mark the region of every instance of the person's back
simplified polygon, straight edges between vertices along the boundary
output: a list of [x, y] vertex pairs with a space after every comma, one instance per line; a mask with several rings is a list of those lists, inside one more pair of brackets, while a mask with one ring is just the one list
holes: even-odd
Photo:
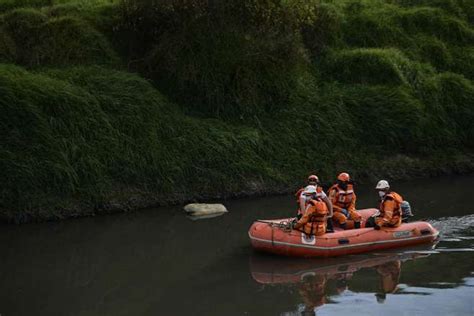
[[304, 215], [309, 203], [312, 199], [325, 200], [323, 199], [327, 198], [324, 192], [321, 187], [317, 186], [308, 185], [300, 194], [299, 198], [299, 202], [298, 215]]
[[379, 226], [388, 226], [397, 227], [401, 225], [402, 221], [402, 217], [401, 206], [403, 199], [399, 194], [393, 191], [388, 191], [382, 199], [379, 209], [380, 211], [380, 216], [376, 224]]
[[319, 236], [325, 234], [326, 232], [328, 209], [325, 202], [324, 202], [319, 199], [314, 199], [309, 202], [306, 210], [303, 216], [298, 220], [294, 226], [294, 229], [298, 229], [303, 231], [308, 235], [312, 235]]

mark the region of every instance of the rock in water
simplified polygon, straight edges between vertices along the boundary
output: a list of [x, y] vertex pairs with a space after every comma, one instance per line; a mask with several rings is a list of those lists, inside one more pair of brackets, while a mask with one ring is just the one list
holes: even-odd
[[196, 203], [192, 203], [185, 206], [184, 209], [188, 215], [195, 216], [200, 216], [198, 217], [204, 216], [208, 217], [210, 215], [215, 215], [213, 216], [221, 215], [227, 212], [228, 212], [224, 205], [220, 204], [214, 204]]

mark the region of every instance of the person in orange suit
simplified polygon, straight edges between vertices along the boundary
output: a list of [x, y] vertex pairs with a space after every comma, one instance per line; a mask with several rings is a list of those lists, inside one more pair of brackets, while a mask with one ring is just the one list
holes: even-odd
[[379, 208], [380, 213], [376, 216], [373, 224], [375, 229], [380, 229], [380, 227], [397, 227], [401, 225], [402, 221], [402, 213], [401, 206], [403, 199], [399, 194], [395, 192], [390, 190], [390, 186], [387, 180], [380, 180], [377, 184], [375, 188], [378, 192], [381, 199], [380, 203]]
[[318, 236], [322, 235], [326, 233], [327, 223], [327, 218], [332, 216], [332, 208], [329, 212], [327, 206], [328, 205], [315, 195], [316, 187], [312, 186], [308, 186], [304, 192], [313, 193], [312, 199], [309, 202], [306, 209], [304, 214], [299, 220], [294, 222], [293, 227], [295, 229], [301, 230], [308, 235], [313, 235]]
[[335, 221], [341, 228], [345, 229], [360, 228], [361, 216], [356, 210], [355, 205], [356, 197], [352, 183], [349, 174], [345, 172], [338, 174], [336, 185], [335, 183], [329, 190], [328, 194], [333, 206], [334, 211], [334, 215], [333, 217]]
[[307, 180], [308, 180], [308, 186], [299, 189], [295, 194], [297, 207], [298, 207], [297, 211], [297, 215], [300, 217], [303, 215], [306, 209], [308, 203], [311, 198], [312, 197], [306, 193], [305, 189], [311, 186], [315, 186], [316, 188], [316, 194], [318, 198], [323, 199], [327, 198], [326, 195], [319, 184], [319, 178], [315, 175], [310, 175]]

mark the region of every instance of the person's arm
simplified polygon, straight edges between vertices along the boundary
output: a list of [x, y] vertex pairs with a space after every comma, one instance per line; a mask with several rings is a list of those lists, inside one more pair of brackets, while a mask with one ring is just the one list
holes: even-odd
[[328, 217], [332, 217], [333, 215], [333, 206], [331, 202], [327, 196], [325, 196], [324, 195], [323, 200], [326, 204], [328, 208], [328, 209], [329, 212]]
[[348, 211], [356, 211], [356, 206], [355, 208], [356, 200], [356, 196], [354, 192], [353, 197], [353, 198], [349, 207], [348, 206]]
[[383, 203], [384, 213], [383, 222], [385, 223], [389, 223], [391, 220], [393, 216], [393, 213], [396, 207], [396, 203], [393, 199], [389, 198]]
[[[342, 211], [342, 208], [337, 205], [336, 202], [337, 202], [336, 197], [336, 189], [332, 188], [334, 189], [330, 189], [329, 193], [328, 191], [329, 197], [329, 199], [331, 203], [333, 210], [334, 211]], [[327, 202], [328, 209], [329, 211], [330, 207]]]
[[299, 206], [300, 214], [305, 214], [306, 206], [306, 198], [303, 193], [301, 193], [299, 199]]
[[311, 206], [312, 205], [308, 205], [307, 209], [305, 210], [304, 214], [297, 222], [294, 226], [294, 229], [298, 229], [305, 225], [305, 224], [309, 222], [309, 209]]

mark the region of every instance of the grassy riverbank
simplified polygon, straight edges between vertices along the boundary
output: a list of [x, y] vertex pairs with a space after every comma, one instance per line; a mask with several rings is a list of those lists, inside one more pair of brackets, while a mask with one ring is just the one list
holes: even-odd
[[57, 219], [200, 199], [217, 199], [225, 197], [290, 191], [301, 183], [309, 172], [315, 172], [329, 183], [340, 170], [350, 171], [361, 182], [379, 177], [393, 179], [449, 173], [465, 173], [474, 171], [474, 45], [474, 6], [468, 1], [376, 1], [232, 1], [209, 5], [207, 1], [185, 0], [172, 2], [144, 0], [108, 1], [104, 0], [9, 0], [0, 4], [0, 197], [0, 218], [10, 221]]

